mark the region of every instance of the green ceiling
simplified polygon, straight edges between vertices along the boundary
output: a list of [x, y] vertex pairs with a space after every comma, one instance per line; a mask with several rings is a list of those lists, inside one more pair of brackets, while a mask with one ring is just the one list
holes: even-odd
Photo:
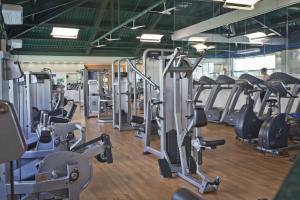
[[[132, 30], [124, 27], [113, 33], [113, 37], [118, 37], [122, 40], [110, 42], [105, 40], [99, 41], [108, 46], [100, 48], [91, 47], [90, 42], [106, 33], [123, 22], [143, 11], [160, 0], [2, 0], [2, 3], [18, 4], [23, 6], [24, 12], [24, 21], [23, 25], [5, 27], [8, 38], [18, 38], [23, 40], [23, 48], [18, 50], [14, 50], [14, 54], [43, 55], [79, 55], [102, 56], [140, 56], [145, 48], [173, 48], [177, 46], [181, 46], [192, 51], [192, 48], [185, 42], [175, 42], [171, 41], [171, 35], [174, 31], [223, 13], [231, 11], [223, 8], [221, 3], [208, 0], [173, 0], [167, 1], [167, 6], [177, 8], [172, 15], [162, 15], [150, 12], [147, 13], [136, 20], [136, 25], [146, 25], [146, 27], [138, 30]], [[300, 19], [299, 10], [295, 9], [290, 10], [287, 16], [287, 9], [281, 9], [281, 10], [262, 16], [257, 17], [256, 19], [286, 36], [286, 20], [289, 19], [289, 37], [292, 41], [297, 42], [300, 28]], [[79, 37], [77, 40], [67, 39], [53, 39], [50, 34], [53, 26], [80, 28]], [[240, 35], [249, 32], [263, 29], [263, 27], [254, 20], [251, 19], [234, 24], [236, 35]], [[142, 44], [135, 38], [142, 33], [163, 33], [165, 36], [160, 44]], [[238, 49], [245, 48], [244, 45], [240, 45], [218, 44], [216, 49], [210, 51], [210, 54], [216, 54], [220, 52], [225, 52], [229, 49]], [[228, 34], [228, 27], [223, 27], [211, 31], [215, 33]], [[163, 10], [162, 4], [153, 10]]]

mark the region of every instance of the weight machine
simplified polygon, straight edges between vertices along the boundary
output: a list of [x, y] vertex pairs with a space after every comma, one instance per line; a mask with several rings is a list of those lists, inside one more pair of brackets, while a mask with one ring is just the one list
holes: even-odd
[[[26, 143], [18, 120], [12, 104], [6, 101], [0, 100], [0, 125], [6, 129], [0, 136], [1, 152], [8, 151], [6, 154], [0, 154], [0, 194], [1, 200], [15, 199], [20, 200], [62, 199], [67, 198], [71, 200], [80, 200], [80, 193], [88, 184], [92, 177], [92, 158], [97, 157], [100, 162], [112, 163], [111, 146], [109, 136], [104, 134], [100, 137], [86, 143], [77, 146], [70, 151], [59, 151], [48, 155], [39, 161], [32, 169], [33, 171], [37, 170], [33, 178], [25, 180], [18, 175], [22, 173], [21, 169], [16, 175], [14, 171], [20, 162], [18, 160], [26, 150]], [[6, 163], [10, 161], [10, 165]]]
[[126, 130], [131, 130], [135, 128], [131, 125], [133, 114], [137, 116], [137, 93], [138, 95], [137, 87], [138, 83], [137, 82], [137, 75], [143, 79], [144, 79], [143, 73], [137, 69], [137, 60], [124, 58], [124, 59], [114, 61], [112, 65], [112, 78], [113, 86], [112, 90], [113, 98], [113, 128], [117, 128], [121, 131]]
[[[200, 127], [205, 126], [207, 122], [203, 107], [196, 106], [197, 100], [193, 98], [192, 93], [193, 82], [192, 75], [193, 72], [203, 58], [204, 53], [192, 64], [180, 48], [176, 48], [171, 56], [167, 56], [161, 57], [161, 69], [156, 71], [160, 73], [159, 87], [152, 85], [153, 89], [160, 89], [157, 98], [148, 100], [146, 115], [145, 153], [151, 153], [159, 157], [159, 165], [162, 177], [171, 177], [175, 174], [180, 177], [198, 187], [201, 193], [216, 191], [220, 183], [220, 179], [218, 176], [215, 180], [211, 180], [201, 169], [202, 159], [202, 151], [205, 149], [215, 149], [217, 146], [225, 144], [225, 140], [220, 140], [208, 141], [203, 139], [200, 134]], [[150, 147], [151, 123], [152, 117], [156, 119], [159, 126], [160, 144], [160, 151]], [[194, 178], [192, 174], [200, 176], [201, 180]], [[152, 107], [156, 107], [154, 116], [153, 116]]]
[[[100, 116], [104, 109], [111, 110], [111, 105], [109, 100], [111, 100], [110, 88], [108, 82], [108, 71], [104, 70], [94, 70], [84, 69], [83, 72], [83, 88], [84, 102], [84, 106], [85, 116], [88, 117], [95, 117]], [[103, 107], [100, 100], [107, 100], [105, 104], [109, 103], [108, 107]]]

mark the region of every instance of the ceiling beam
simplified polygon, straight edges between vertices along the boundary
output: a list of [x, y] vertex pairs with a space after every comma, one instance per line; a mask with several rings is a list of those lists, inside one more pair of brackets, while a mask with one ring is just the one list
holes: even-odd
[[106, 33], [101, 36], [100, 36], [93, 41], [91, 42], [91, 46], [92, 45], [100, 40], [101, 40], [110, 35], [116, 31], [120, 29], [130, 23], [134, 20], [135, 20], [144, 15], [155, 8], [160, 5], [165, 1], [163, 0], [159, 0], [159, 1], [146, 9], [138, 14], [131, 18], [130, 18], [117, 26], [110, 31]]
[[27, 9], [26, 7], [24, 10], [23, 19], [27, 18], [31, 16], [45, 12], [51, 10], [67, 5], [73, 3], [77, 1], [78, 0], [70, 0], [66, 2], [67, 1], [61, 0], [54, 0], [50, 1], [46, 2], [48, 3], [42, 2], [37, 3], [34, 5]]
[[259, 24], [264, 28], [266, 28], [270, 30], [270, 31], [274, 33], [278, 36], [282, 36], [281, 33], [280, 33], [269, 26], [262, 22], [254, 18], [252, 19]]
[[174, 40], [179, 40], [196, 35], [197, 34], [230, 24], [231, 24], [251, 18], [276, 10], [289, 6], [299, 3], [300, 3], [300, 0], [284, 0], [286, 1], [278, 0], [263, 0], [256, 5], [255, 10], [251, 11], [239, 10], [232, 11], [212, 18], [179, 30], [175, 32], [172, 36], [173, 41]]
[[38, 25], [36, 25], [25, 30], [20, 33], [16, 34], [18, 35], [13, 36], [13, 38], [17, 38], [26, 33], [32, 30], [38, 26], [42, 25], [54, 19], [71, 10], [74, 8], [79, 6], [84, 3], [88, 1], [89, 0], [77, 0], [76, 3], [62, 7], [52, 12], [44, 17], [40, 18], [37, 24]]
[[[98, 16], [96, 18], [94, 22], [94, 24], [92, 28], [92, 32], [91, 32], [88, 40], [90, 44], [95, 38], [102, 21], [104, 17], [105, 12], [109, 2], [109, 0], [104, 0], [101, 4], [100, 8], [99, 6]], [[86, 51], [86, 54], [90, 54], [92, 49], [92, 47], [93, 46], [89, 45]]]
[[[232, 44], [256, 44], [260, 45], [262, 43], [258, 41], [257, 42], [253, 41], [250, 41], [249, 38], [243, 35], [232, 37], [225, 37], [224, 35], [218, 34], [202, 33], [200, 33], [194, 36], [197, 37], [203, 38], [203, 42], [214, 43], [225, 43]], [[286, 43], [286, 39], [282, 37], [270, 37], [269, 39], [262, 44], [269, 45], [282, 45]], [[180, 41], [189, 41], [189, 38], [185, 38]]]

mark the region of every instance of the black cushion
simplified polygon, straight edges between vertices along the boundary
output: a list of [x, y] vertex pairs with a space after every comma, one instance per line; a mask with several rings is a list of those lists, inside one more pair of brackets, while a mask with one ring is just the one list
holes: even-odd
[[184, 188], [180, 188], [182, 189], [178, 189], [173, 195], [171, 200], [202, 200], [201, 198], [192, 192]]

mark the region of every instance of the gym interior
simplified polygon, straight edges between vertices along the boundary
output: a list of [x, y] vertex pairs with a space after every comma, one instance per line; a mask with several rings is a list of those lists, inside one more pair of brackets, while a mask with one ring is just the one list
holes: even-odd
[[1, 0], [0, 22], [0, 128], [0, 200], [216, 200], [220, 199], [237, 200], [300, 200], [300, 49], [300, 0], [86, 0]]

